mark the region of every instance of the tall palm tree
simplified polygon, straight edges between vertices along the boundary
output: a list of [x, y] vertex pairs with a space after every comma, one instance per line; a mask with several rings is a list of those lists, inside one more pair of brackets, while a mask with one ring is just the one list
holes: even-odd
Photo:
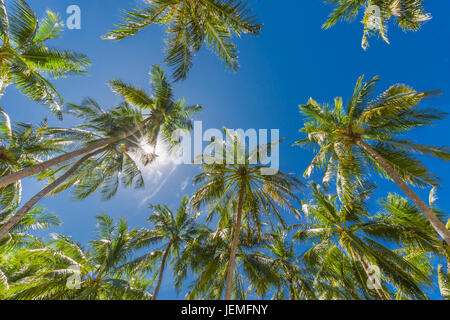
[[[18, 171], [6, 176], [0, 177], [0, 188], [22, 179], [47, 170], [52, 167], [105, 147], [119, 145], [133, 135], [138, 135], [145, 131], [148, 141], [142, 141], [146, 146], [155, 147], [158, 136], [171, 144], [176, 143], [172, 137], [172, 133], [178, 129], [190, 130], [192, 126], [191, 121], [192, 115], [201, 110], [201, 106], [184, 106], [184, 100], [175, 101], [173, 97], [173, 90], [162, 69], [155, 65], [150, 72], [153, 91], [151, 96], [147, 95], [144, 91], [118, 80], [113, 80], [109, 83], [113, 91], [122, 96], [126, 102], [141, 111], [143, 117], [141, 122], [134, 122], [136, 111], [130, 116], [123, 118], [121, 124], [126, 124], [125, 128], [116, 128], [114, 122], [118, 119], [113, 113], [121, 112], [127, 108], [126, 106], [113, 111], [108, 115], [94, 102], [89, 99], [81, 106], [70, 105], [70, 110], [76, 117], [89, 118], [85, 128], [96, 131], [97, 125], [101, 128], [100, 132], [89, 132], [85, 135], [79, 130], [61, 130], [61, 134], [65, 132], [73, 135], [75, 140], [80, 140], [86, 143], [80, 148], [30, 167]], [[107, 122], [102, 124], [102, 120]]]
[[[14, 226], [23, 216], [30, 209], [43, 197], [52, 192], [56, 193], [75, 185], [77, 198], [85, 198], [102, 186], [102, 196], [107, 199], [112, 197], [117, 191], [120, 179], [125, 186], [142, 187], [144, 183], [139, 166], [139, 162], [143, 165], [148, 165], [155, 157], [154, 150], [159, 137], [171, 144], [177, 143], [172, 136], [177, 129], [191, 130], [191, 115], [202, 108], [198, 106], [185, 107], [183, 101], [173, 102], [171, 85], [166, 81], [163, 71], [155, 66], [151, 73], [154, 90], [154, 97], [149, 97], [144, 92], [118, 80], [111, 81], [112, 88], [126, 99], [125, 103], [107, 112], [102, 109], [93, 101], [88, 99], [82, 106], [70, 105], [69, 112], [88, 122], [75, 129], [49, 129], [51, 134], [50, 139], [62, 137], [83, 143], [83, 147], [67, 154], [52, 159], [24, 169], [5, 177], [7, 181], [16, 180], [46, 170], [40, 177], [50, 177], [51, 183], [42, 189], [18, 210], [7, 223], [0, 227], [0, 238], [6, 235], [8, 229]], [[48, 170], [53, 166], [69, 160], [77, 160], [54, 170]], [[137, 106], [137, 108], [130, 107], [129, 103]], [[153, 152], [149, 151], [148, 147], [153, 148]], [[56, 179], [55, 175], [62, 172]], [[147, 109], [150, 114], [144, 114]]]
[[46, 42], [51, 39], [58, 38], [63, 29], [63, 24], [58, 15], [47, 10], [47, 16], [40, 21], [27, 3], [23, 0], [8, 0], [8, 6], [4, 0], [0, 0], [0, 36], [1, 40], [0, 53], [0, 98], [2, 97], [7, 86], [13, 84], [27, 96], [36, 101], [46, 104], [55, 112], [60, 113], [60, 107], [63, 103], [62, 99], [53, 85], [46, 77], [58, 78], [73, 74], [82, 74], [85, 68], [90, 64], [89, 60], [85, 55], [72, 51], [65, 51], [47, 47]]
[[[229, 262], [233, 230], [232, 225], [233, 211], [231, 207], [218, 206], [217, 209], [220, 216], [216, 229], [201, 233], [198, 237], [189, 243], [177, 261], [174, 268], [176, 276], [176, 286], [179, 292], [190, 270], [196, 275], [186, 296], [187, 299], [219, 299], [223, 296], [228, 276]], [[270, 287], [278, 285], [278, 277], [271, 264], [267, 262], [267, 257], [260, 252], [269, 243], [270, 238], [252, 231], [243, 226], [235, 255], [236, 259], [235, 270], [233, 277], [232, 297], [244, 301], [253, 291], [256, 296], [265, 296]]]
[[271, 252], [266, 256], [267, 262], [276, 271], [279, 281], [274, 296], [276, 300], [285, 299], [285, 293], [288, 292], [290, 300], [308, 299], [316, 299], [315, 289], [313, 285], [313, 280], [309, 273], [309, 271], [299, 266], [299, 261], [292, 241], [288, 241], [287, 236], [287, 232], [280, 228], [270, 233], [271, 239], [267, 245], [267, 249]]
[[[104, 184], [103, 192], [113, 196], [117, 189], [111, 183], [111, 177], [119, 175], [122, 168], [126, 170], [123, 179], [124, 184], [132, 184], [136, 179], [136, 187], [143, 186], [143, 180], [136, 162], [130, 158], [129, 151], [118, 148], [114, 148], [116, 145], [110, 145], [104, 148], [100, 148], [77, 159], [75, 163], [70, 163], [61, 167], [56, 170], [48, 170], [40, 175], [50, 178], [50, 183], [43, 188], [29, 200], [23, 204], [21, 208], [14, 212], [4, 224], [0, 228], [0, 239], [4, 237], [26, 214], [38, 201], [50, 193], [64, 190], [77, 183], [77, 179], [82, 175], [83, 179], [76, 189], [86, 191], [82, 196], [86, 196], [95, 191], [98, 186]], [[109, 114], [116, 120], [117, 129], [121, 130], [121, 126], [125, 126], [125, 130], [129, 127], [134, 126], [133, 118], [129, 116], [142, 116], [138, 110], [122, 107], [114, 108]], [[94, 163], [98, 163], [105, 164], [114, 170], [109, 172], [101, 177], [97, 176], [99, 179], [97, 186], [92, 186], [88, 184], [96, 174], [92, 173]], [[143, 153], [142, 147], [138, 147], [133, 151]], [[92, 135], [84, 131], [84, 134], [92, 139]], [[48, 131], [55, 131], [49, 128]], [[98, 128], [100, 133], [102, 128]], [[101, 115], [105, 117], [106, 113]], [[54, 139], [51, 136], [49, 140]], [[62, 137], [56, 137], [57, 140]], [[80, 172], [83, 171], [84, 175]]]
[[[304, 259], [307, 264], [321, 266], [315, 278], [320, 279], [322, 272], [339, 260], [339, 256], [345, 256], [352, 262], [352, 266], [362, 290], [367, 291], [374, 290], [380, 299], [386, 300], [392, 298], [385, 281], [399, 287], [403, 293], [415, 298], [423, 299], [427, 297], [422, 290], [424, 286], [430, 285], [430, 279], [422, 270], [403, 257], [387, 247], [382, 241], [389, 241], [395, 244], [403, 245], [405, 241], [412, 238], [416, 230], [400, 224], [389, 223], [382, 217], [371, 217], [364, 202], [372, 190], [356, 191], [353, 196], [339, 207], [336, 196], [329, 196], [321, 192], [318, 185], [313, 184], [313, 201], [302, 206], [309, 222], [295, 225], [299, 231], [293, 236], [297, 241], [311, 241], [313, 246], [304, 253]], [[372, 277], [373, 269], [370, 265], [379, 267], [381, 272], [378, 279]]]
[[326, 29], [330, 28], [341, 20], [352, 21], [357, 17], [362, 8], [364, 11], [364, 16], [362, 22], [364, 26], [364, 32], [362, 42], [362, 46], [365, 51], [369, 45], [367, 38], [377, 33], [388, 43], [387, 31], [389, 20], [394, 17], [395, 23], [405, 31], [408, 30], [417, 31], [427, 21], [431, 19], [431, 15], [425, 12], [423, 4], [423, 0], [327, 0], [325, 1], [336, 6], [322, 27]]
[[[133, 186], [138, 189], [144, 186], [144, 182], [141, 172], [141, 168], [151, 163], [156, 155], [148, 149], [144, 143], [152, 130], [144, 128], [138, 132], [115, 144], [99, 149], [99, 154], [95, 157], [90, 154], [86, 155], [77, 169], [73, 172], [50, 193], [54, 195], [69, 188], [74, 187], [74, 193], [77, 199], [83, 199], [94, 193], [97, 189], [101, 189], [101, 195], [103, 199], [110, 199], [116, 194], [121, 181], [124, 186]], [[49, 128], [49, 133], [57, 137], [61, 136], [70, 141], [84, 142], [85, 145], [89, 145], [93, 139], [106, 139], [119, 131], [127, 131], [135, 125], [143, 122], [145, 117], [141, 110], [133, 108], [126, 102], [109, 111], [103, 110], [95, 101], [87, 99], [82, 106], [70, 105], [68, 109], [69, 113], [81, 119], [84, 124], [72, 129]], [[39, 179], [49, 178], [53, 183], [61, 171], [65, 175], [72, 167], [73, 163], [67, 163], [45, 171], [38, 175]]]
[[227, 66], [234, 70], [238, 68], [238, 60], [236, 46], [233, 42], [233, 36], [240, 36], [243, 32], [255, 36], [259, 34], [262, 25], [256, 23], [256, 19], [246, 2], [237, 0], [177, 0], [173, 1], [161, 0], [146, 0], [142, 8], [126, 12], [123, 23], [119, 24], [116, 29], [110, 32], [105, 38], [119, 40], [135, 35], [140, 31], [154, 24], [160, 24], [166, 26], [167, 38], [166, 62], [174, 69], [173, 75], [176, 81], [185, 79], [192, 66], [193, 56], [202, 48], [204, 41]]
[[[215, 212], [217, 205], [229, 206], [234, 201], [236, 210], [233, 225], [233, 235], [228, 266], [225, 296], [225, 300], [230, 300], [232, 291], [233, 275], [235, 268], [235, 260], [243, 219], [245, 219], [250, 227], [251, 223], [257, 231], [261, 233], [261, 214], [265, 214], [269, 221], [273, 213], [283, 225], [284, 223], [278, 206], [285, 207], [296, 213], [296, 209], [290, 200], [298, 200], [296, 193], [301, 187], [301, 182], [292, 175], [273, 170], [263, 165], [267, 149], [271, 149], [273, 144], [257, 146], [254, 150], [247, 151], [243, 138], [224, 128], [227, 138], [226, 143], [218, 140], [212, 143], [222, 151], [210, 156], [204, 156], [203, 172], [195, 177], [194, 182], [201, 186], [191, 199], [194, 208], [198, 209], [203, 204], [209, 204], [211, 213]], [[272, 175], [265, 175], [264, 170], [271, 171]]]
[[123, 267], [130, 261], [132, 256], [145, 245], [145, 231], [141, 229], [130, 229], [125, 221], [121, 220], [117, 224], [106, 214], [97, 217], [97, 223], [96, 238], [89, 243], [89, 249], [85, 249], [81, 244], [74, 242], [71, 238], [57, 234], [53, 234], [53, 240], [48, 244], [40, 248], [28, 250], [25, 254], [40, 264], [40, 271], [21, 281], [10, 288], [8, 299], [68, 299], [72, 300], [123, 299], [139, 299], [147, 300], [152, 297], [146, 290], [148, 284], [139, 277], [139, 272], [131, 273]]
[[377, 98], [371, 100], [377, 77], [366, 83], [361, 76], [357, 82], [354, 94], [345, 108], [341, 98], [335, 98], [334, 107], [322, 105], [311, 99], [307, 104], [300, 106], [300, 111], [307, 118], [301, 131], [308, 136], [296, 143], [302, 145], [318, 147], [318, 152], [305, 173], [308, 177], [316, 167], [325, 167], [324, 180], [325, 185], [335, 176], [338, 187], [338, 193], [345, 196], [355, 183], [365, 184], [362, 179], [367, 169], [373, 169], [382, 176], [394, 181], [397, 185], [420, 209], [441, 237], [450, 245], [450, 232], [427, 205], [407, 184], [425, 187], [438, 185], [438, 178], [429, 171], [422, 162], [412, 156], [415, 154], [427, 155], [448, 161], [450, 157], [449, 148], [418, 144], [401, 136], [415, 128], [433, 124], [437, 120], [442, 120], [445, 114], [433, 108], [419, 108], [419, 103], [427, 97], [433, 96], [436, 92], [419, 92], [402, 84], [392, 86]]
[[189, 243], [205, 230], [205, 227], [197, 222], [199, 214], [190, 215], [189, 197], [185, 196], [182, 200], [175, 214], [165, 205], [150, 206], [154, 211], [152, 215], [146, 220], [151, 224], [152, 229], [147, 231], [145, 236], [149, 243], [155, 244], [162, 243], [157, 249], [147, 253], [132, 261], [128, 265], [131, 269], [146, 270], [150, 270], [159, 260], [159, 267], [152, 278], [158, 278], [152, 299], [157, 301], [163, 279], [165, 269], [168, 264], [173, 264], [179, 256], [185, 245]]

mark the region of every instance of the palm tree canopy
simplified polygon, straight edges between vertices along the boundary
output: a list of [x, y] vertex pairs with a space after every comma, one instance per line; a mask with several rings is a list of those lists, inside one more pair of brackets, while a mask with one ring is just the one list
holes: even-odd
[[[0, 242], [0, 299], [4, 299], [10, 294], [10, 290], [19, 282], [25, 279], [39, 270], [39, 265], [31, 262], [25, 255], [28, 249], [36, 248], [42, 245], [42, 241], [29, 232], [36, 230], [42, 230], [61, 225], [61, 221], [54, 215], [50, 214], [43, 208], [39, 207], [35, 207], [27, 213], [21, 221], [10, 232], [7, 237], [3, 238]], [[2, 213], [0, 216], [0, 226], [7, 220], [8, 214]]]
[[[386, 282], [398, 287], [407, 297], [421, 299], [426, 298], [423, 289], [431, 285], [429, 277], [423, 270], [401, 255], [387, 247], [384, 240], [401, 246], [417, 243], [415, 232], [420, 229], [406, 226], [396, 223], [380, 213], [380, 216], [371, 216], [365, 203], [366, 198], [370, 195], [371, 189], [355, 192], [349, 200], [345, 200], [339, 208], [337, 204], [337, 197], [324, 194], [318, 185], [313, 184], [313, 201], [304, 205], [303, 209], [309, 222], [295, 225], [291, 227], [298, 230], [293, 239], [312, 243], [312, 247], [304, 253], [304, 261], [309, 265], [320, 267], [316, 276], [316, 281], [331, 281], [323, 272], [332, 270], [337, 262], [348, 259], [355, 273], [358, 287], [370, 295], [372, 294], [366, 283], [367, 275], [361, 269], [361, 265], [370, 263], [377, 266], [381, 271], [380, 284], [384, 292], [390, 292]], [[339, 257], [344, 255], [348, 258]]]
[[53, 234], [53, 239], [50, 243], [26, 251], [22, 256], [29, 258], [40, 266], [38, 270], [10, 288], [8, 299], [146, 299], [150, 299], [151, 295], [146, 291], [148, 282], [143, 279], [138, 272], [130, 273], [123, 267], [142, 246], [142, 241], [144, 234], [143, 230], [137, 229], [129, 229], [125, 221], [121, 220], [117, 223], [105, 214], [97, 217], [97, 223], [96, 238], [89, 243], [89, 249], [85, 249], [82, 245], [63, 235]]
[[191, 199], [194, 208], [199, 208], [204, 204], [209, 204], [209, 219], [214, 214], [218, 205], [227, 206], [231, 205], [233, 201], [238, 201], [239, 192], [242, 192], [243, 202], [243, 211], [247, 216], [247, 222], [253, 226], [261, 232], [261, 214], [266, 215], [267, 221], [271, 221], [271, 215], [274, 214], [279, 221], [284, 224], [280, 208], [285, 208], [296, 214], [295, 201], [299, 201], [296, 194], [300, 191], [303, 184], [291, 174], [287, 174], [273, 169], [263, 164], [268, 153], [279, 141], [265, 145], [256, 146], [253, 150], [248, 150], [242, 137], [227, 129], [223, 129], [227, 137], [226, 142], [217, 140], [210, 145], [216, 147], [214, 155], [203, 155], [203, 172], [194, 177], [194, 183], [201, 185]]
[[323, 25], [323, 28], [327, 29], [332, 27], [341, 20], [352, 21], [357, 18], [361, 10], [364, 9], [364, 16], [361, 22], [364, 26], [364, 32], [362, 42], [363, 49], [367, 49], [369, 45], [368, 38], [373, 35], [378, 34], [388, 43], [387, 31], [389, 21], [394, 18], [396, 24], [404, 30], [408, 30], [417, 31], [427, 21], [431, 19], [431, 15], [425, 12], [423, 0], [326, 0], [326, 2], [335, 6], [334, 10], [329, 16], [327, 20]]
[[39, 21], [29, 5], [23, 0], [9, 0], [6, 6], [4, 1], [0, 1], [0, 36], [1, 40], [0, 55], [0, 91], [2, 95], [6, 86], [12, 83], [27, 96], [36, 101], [46, 104], [55, 112], [60, 113], [60, 107], [63, 103], [62, 98], [47, 77], [56, 78], [74, 74], [83, 74], [85, 68], [91, 63], [85, 55], [72, 51], [67, 51], [46, 47], [46, 41], [59, 37], [63, 29], [63, 24], [59, 16], [48, 10], [46, 17]]
[[270, 240], [266, 246], [268, 253], [264, 255], [266, 261], [274, 270], [279, 280], [278, 280], [275, 292], [273, 298], [277, 300], [284, 299], [288, 291], [288, 297], [293, 300], [306, 299], [316, 299], [316, 295], [314, 285], [314, 278], [309, 270], [301, 266], [301, 260], [297, 256], [293, 241], [288, 241], [288, 233], [286, 229], [278, 228], [268, 234]]
[[[60, 225], [61, 221], [58, 217], [50, 213], [45, 209], [41, 207], [35, 207], [27, 213], [21, 221], [10, 231], [9, 235], [0, 241], [0, 255], [6, 255], [14, 250], [35, 245], [36, 243], [40, 243], [39, 239], [32, 235], [31, 232], [37, 230], [43, 230]], [[9, 211], [0, 215], [0, 226], [8, 220], [9, 215], [13, 213], [15, 208], [14, 208]]]
[[[425, 252], [436, 254], [447, 255], [450, 257], [450, 252], [446, 253], [448, 246], [438, 236], [427, 219], [422, 215], [417, 207], [406, 199], [396, 194], [389, 194], [386, 198], [381, 200], [380, 205], [383, 209], [384, 213], [382, 216], [383, 221], [387, 224], [398, 225], [402, 225], [405, 231], [409, 229], [408, 233], [399, 234], [399, 240], [408, 247], [415, 248], [419, 248]], [[435, 190], [434, 188], [430, 194], [430, 205], [440, 220], [444, 221], [447, 215], [439, 210], [433, 200]], [[406, 238], [400, 238], [406, 236]]]
[[[116, 137], [135, 128], [140, 124], [145, 124], [142, 128], [131, 135], [108, 146], [106, 150], [94, 158], [88, 160], [65, 182], [52, 192], [57, 193], [75, 185], [75, 196], [79, 199], [85, 198], [100, 188], [103, 199], [109, 199], [115, 195], [121, 182], [124, 186], [144, 187], [144, 180], [142, 174], [142, 168], [151, 164], [158, 155], [155, 152], [156, 144], [159, 140], [172, 147], [177, 145], [179, 141], [174, 138], [174, 131], [183, 130], [187, 131], [192, 129], [191, 116], [200, 110], [201, 106], [184, 106], [184, 100], [174, 101], [171, 84], [167, 82], [163, 71], [156, 65], [150, 72], [153, 90], [152, 96], [147, 95], [144, 90], [136, 88], [119, 80], [110, 80], [110, 85], [113, 91], [121, 95], [125, 101], [113, 109], [106, 111], [92, 99], [87, 99], [80, 105], [68, 104], [66, 112], [82, 120], [83, 124], [71, 129], [53, 128], [49, 130], [50, 138], [61, 136], [73, 142], [73, 147], [77, 148], [90, 145], [106, 139]], [[65, 164], [55, 169], [42, 173], [39, 178], [48, 178], [55, 179], [56, 173], [61, 172], [71, 164]]]
[[153, 211], [153, 213], [147, 220], [151, 225], [153, 229], [151, 233], [154, 237], [171, 242], [174, 252], [178, 254], [183, 245], [193, 240], [203, 231], [205, 227], [197, 222], [200, 215], [199, 213], [190, 216], [190, 212], [189, 199], [186, 195], [182, 200], [176, 212], [174, 213], [165, 205], [155, 205], [157, 206], [150, 205], [150, 207]]
[[[170, 264], [180, 255], [185, 245], [193, 240], [199, 235], [205, 232], [205, 227], [197, 221], [199, 217], [199, 213], [192, 215], [190, 213], [189, 199], [185, 195], [175, 213], [165, 205], [150, 205], [149, 208], [153, 210], [152, 214], [147, 220], [152, 227], [146, 230], [145, 234], [146, 244], [150, 245], [157, 246], [156, 250], [150, 251], [134, 260], [128, 264], [128, 268], [143, 270], [153, 270], [154, 266], [163, 256], [165, 249], [169, 248], [168, 256]], [[155, 277], [158, 275], [155, 272]]]
[[[189, 286], [189, 290], [186, 295], [186, 299], [221, 299], [224, 292], [231, 247], [233, 209], [220, 206], [217, 209], [221, 217], [217, 225], [216, 230], [202, 233], [195, 239], [188, 244], [176, 263], [174, 268], [176, 273], [176, 286], [179, 291], [187, 276], [189, 270], [197, 276]], [[238, 299], [245, 299], [252, 291], [257, 296], [264, 296], [270, 287], [278, 283], [277, 275], [265, 255], [260, 252], [269, 242], [269, 237], [262, 236], [244, 227], [240, 235], [238, 248], [236, 256], [237, 261], [233, 282], [233, 298]]]
[[[147, 247], [152, 246], [154, 250], [149, 251], [124, 265], [123, 268], [132, 272], [139, 271], [150, 272], [154, 272], [149, 281], [153, 284], [158, 278], [153, 297], [156, 300], [160, 289], [166, 264], [173, 264], [183, 251], [186, 245], [207, 231], [205, 226], [197, 222], [200, 215], [198, 213], [191, 216], [190, 211], [189, 199], [186, 195], [182, 200], [178, 208], [175, 213], [165, 205], [149, 206], [153, 211], [152, 215], [147, 219], [151, 226], [151, 230], [145, 229], [141, 244]], [[155, 267], [159, 262], [159, 267]]]
[[[134, 186], [138, 188], [144, 187], [144, 180], [141, 172], [142, 168], [152, 162], [155, 156], [147, 151], [141, 143], [141, 132], [110, 145], [97, 156], [86, 160], [75, 173], [57, 188], [53, 191], [54, 195], [75, 185], [75, 198], [82, 199], [90, 195], [100, 188], [103, 199], [109, 199], [115, 195], [121, 182], [126, 186]], [[141, 111], [132, 107], [126, 103], [120, 105], [108, 111], [103, 110], [94, 100], [86, 99], [81, 106], [70, 105], [65, 109], [71, 114], [75, 114], [86, 121], [86, 123], [72, 129], [56, 128], [49, 129], [49, 139], [61, 136], [71, 141], [74, 147], [78, 147], [91, 144], [112, 137], [116, 136], [133, 128], [144, 120], [144, 116]], [[73, 163], [64, 163], [56, 168], [43, 172], [39, 175], [40, 179], [49, 178], [51, 182], [57, 177], [59, 173], [63, 173]], [[142, 132], [145, 136], [145, 128]]]
[[[7, 113], [0, 108], [0, 175], [4, 176], [26, 167], [37, 164], [46, 158], [53, 155], [64, 151], [66, 142], [65, 139], [60, 138], [50, 139], [45, 138], [48, 128], [46, 119], [40, 125], [36, 126], [26, 123], [17, 123], [11, 125], [10, 119]], [[17, 208], [20, 202], [21, 196], [21, 181], [17, 182], [4, 187], [0, 188], [0, 215], [7, 215]]]
[[147, 141], [143, 141], [154, 148], [159, 137], [171, 147], [179, 142], [174, 137], [174, 132], [178, 130], [188, 131], [192, 130], [192, 123], [191, 119], [193, 115], [202, 110], [202, 106], [196, 105], [186, 106], [184, 99], [175, 100], [171, 83], [168, 81], [164, 70], [157, 65], [154, 65], [149, 74], [151, 83], [152, 95], [148, 95], [143, 89], [137, 88], [127, 83], [120, 80], [114, 79], [109, 82], [112, 91], [123, 97], [126, 102], [142, 110], [147, 110], [151, 116], [151, 120], [147, 135]]
[[[431, 276], [434, 272], [430, 270], [430, 256], [437, 260], [438, 268], [437, 267], [438, 282], [442, 297], [449, 300], [448, 272], [450, 264], [450, 248], [446, 242], [441, 240], [430, 224], [421, 214], [418, 208], [412, 204], [406, 199], [394, 194], [390, 194], [387, 198], [380, 202], [386, 213], [383, 218], [384, 222], [388, 224], [393, 224], [402, 225], [405, 230], [409, 229], [409, 232], [403, 233], [402, 240], [405, 246], [403, 251], [413, 259], [413, 263], [421, 268]], [[429, 204], [441, 221], [445, 221], [447, 215], [439, 209], [436, 204], [437, 197], [435, 187], [430, 193]], [[450, 229], [450, 220], [447, 221], [447, 229]]]
[[300, 105], [300, 111], [306, 119], [303, 128], [299, 131], [308, 136], [295, 143], [305, 146], [311, 146], [318, 151], [304, 174], [309, 177], [315, 168], [324, 168], [323, 182], [325, 186], [334, 178], [338, 186], [338, 192], [340, 196], [351, 192], [353, 182], [358, 181], [363, 185], [367, 169], [373, 169], [385, 178], [392, 179], [380, 164], [357, 146], [356, 140], [360, 139], [367, 143], [390, 164], [397, 174], [408, 184], [422, 186], [435, 186], [439, 184], [438, 177], [431, 173], [420, 160], [414, 157], [415, 154], [426, 155], [442, 159], [446, 161], [450, 160], [450, 152], [448, 148], [419, 144], [404, 138], [404, 134], [415, 128], [427, 125], [433, 125], [435, 121], [443, 119], [446, 114], [433, 108], [425, 108], [418, 106], [424, 99], [435, 95], [437, 91], [425, 92], [417, 91], [403, 84], [394, 85], [377, 97], [373, 96], [375, 85], [379, 80], [376, 76], [368, 82], [364, 82], [361, 76], [357, 82], [352, 96], [345, 108], [342, 98], [336, 98], [333, 106], [318, 103], [311, 98], [306, 105]]
[[238, 67], [237, 49], [233, 41], [233, 36], [239, 36], [243, 33], [254, 35], [258, 35], [262, 26], [256, 23], [256, 18], [248, 4], [244, 1], [234, 0], [189, 0], [185, 1], [179, 0], [145, 0], [142, 8], [126, 12], [123, 23], [119, 24], [116, 29], [110, 32], [105, 38], [116, 40], [120, 40], [133, 35], [153, 24], [160, 24], [166, 26], [167, 39], [166, 61], [174, 70], [173, 75], [176, 81], [185, 79], [192, 66], [192, 61], [195, 53], [199, 51], [205, 42], [227, 66], [234, 70]]

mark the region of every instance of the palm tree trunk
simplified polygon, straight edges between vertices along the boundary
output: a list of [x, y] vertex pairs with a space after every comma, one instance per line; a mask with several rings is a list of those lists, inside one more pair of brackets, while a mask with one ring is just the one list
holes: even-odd
[[242, 211], [244, 192], [242, 185], [239, 192], [239, 195], [237, 213], [234, 231], [234, 236], [232, 242], [230, 256], [228, 265], [226, 281], [225, 296], [225, 300], [231, 300], [232, 286], [233, 282], [233, 278], [235, 265], [236, 253], [239, 241], [239, 238], [241, 229]]
[[92, 151], [109, 145], [115, 143], [128, 137], [132, 135], [143, 128], [151, 119], [151, 117], [149, 117], [134, 128], [133, 129], [118, 136], [100, 141], [91, 145], [62, 155], [49, 160], [26, 168], [9, 175], [0, 178], [0, 188], [8, 185], [24, 178], [34, 175], [51, 167], [72, 159], [79, 156]]
[[102, 148], [104, 149], [99, 149], [91, 153], [86, 155], [80, 159], [69, 169], [62, 175], [49, 185], [45, 187], [34, 196], [26, 203], [24, 204], [22, 208], [17, 211], [7, 222], [0, 227], [0, 239], [6, 236], [13, 227], [15, 227], [31, 208], [40, 200], [57, 187], [73, 174], [86, 160], [93, 156], [106, 150], [108, 148]]
[[157, 297], [159, 293], [163, 278], [163, 276], [165, 268], [166, 261], [172, 245], [172, 243], [170, 242], [163, 256], [160, 269], [158, 282], [156, 287], [155, 290], [152, 300], [157, 300]]
[[366, 260], [357, 253], [355, 253], [363, 268], [368, 278], [372, 283], [375, 290], [379, 296], [382, 300], [390, 300], [386, 295], [382, 289], [377, 284], [375, 279], [373, 279], [370, 273], [368, 264], [367, 264]]
[[369, 145], [362, 140], [361, 139], [357, 139], [356, 143], [372, 157], [378, 164], [382, 166], [397, 185], [415, 204], [422, 212], [429, 221], [433, 227], [446, 243], [450, 245], [450, 231], [446, 227], [437, 217], [430, 207], [428, 207], [425, 202], [420, 199], [420, 198], [401, 178], [389, 163]]

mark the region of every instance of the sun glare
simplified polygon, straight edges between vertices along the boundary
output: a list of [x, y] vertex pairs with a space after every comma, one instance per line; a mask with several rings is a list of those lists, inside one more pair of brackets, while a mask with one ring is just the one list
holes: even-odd
[[142, 142], [140, 145], [141, 149], [146, 153], [149, 154], [153, 153], [153, 149], [152, 146], [151, 146], [146, 142]]
[[180, 162], [178, 158], [170, 153], [167, 146], [164, 142], [158, 141], [155, 148], [146, 141], [140, 144], [140, 146], [145, 153], [150, 154], [155, 154], [156, 158], [153, 163], [149, 165], [150, 169], [161, 169], [167, 166], [172, 165], [176, 165]]

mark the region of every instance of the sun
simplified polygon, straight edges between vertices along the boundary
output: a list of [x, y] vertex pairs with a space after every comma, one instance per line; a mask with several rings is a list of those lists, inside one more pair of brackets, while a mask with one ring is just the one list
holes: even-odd
[[155, 154], [156, 158], [151, 165], [154, 168], [161, 168], [175, 164], [178, 164], [180, 160], [178, 157], [170, 153], [168, 147], [165, 142], [157, 141], [155, 148], [146, 141], [140, 142], [140, 147], [145, 153], [150, 154]]
[[145, 141], [144, 141], [140, 143], [140, 147], [145, 153], [150, 154], [154, 153], [153, 147], [148, 143]]

